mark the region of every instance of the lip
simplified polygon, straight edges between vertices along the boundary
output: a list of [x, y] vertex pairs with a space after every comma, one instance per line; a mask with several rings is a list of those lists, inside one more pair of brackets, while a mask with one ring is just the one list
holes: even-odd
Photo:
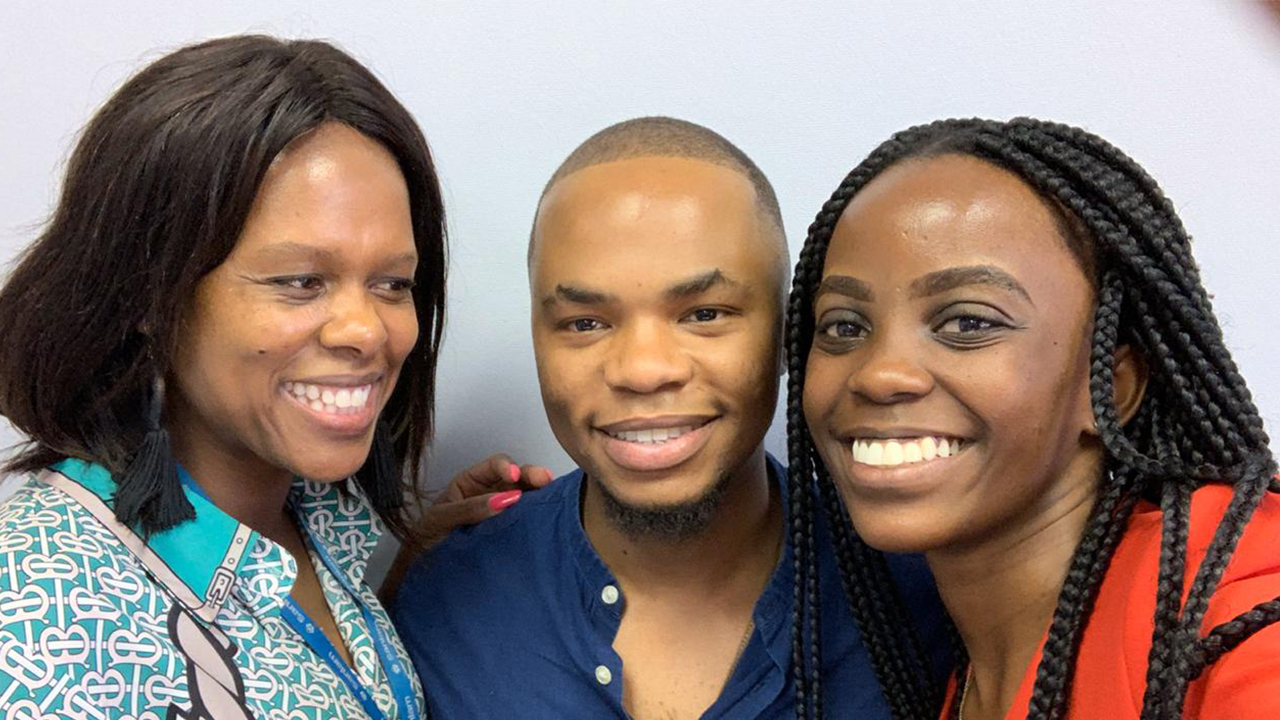
[[922, 494], [942, 485], [959, 472], [974, 454], [972, 446], [953, 457], [888, 467], [853, 462], [852, 451], [845, 446], [841, 451], [847, 479], [855, 489], [874, 494], [899, 496]]
[[884, 426], [880, 427], [866, 426], [856, 426], [848, 430], [834, 435], [843, 443], [851, 443], [854, 439], [863, 440], [870, 439], [885, 440], [910, 438], [930, 436], [937, 437], [956, 438], [970, 443], [972, 439], [968, 434], [934, 429], [925, 429], [914, 426]]
[[339, 374], [319, 376], [314, 376], [303, 378], [290, 378], [288, 382], [345, 387], [353, 387], [365, 385], [377, 385], [385, 375], [379, 372], [373, 372], [360, 375], [350, 374]]
[[[911, 428], [856, 428], [849, 435], [850, 441], [839, 440], [839, 450], [846, 482], [857, 492], [870, 496], [892, 497], [915, 496], [925, 494], [953, 480], [957, 474], [966, 472], [979, 444], [963, 435]], [[963, 451], [950, 457], [893, 466], [872, 465], [853, 461], [852, 438], [885, 440], [927, 436], [960, 438], [964, 443]]]
[[596, 428], [606, 433], [614, 433], [659, 428], [690, 426], [703, 426], [713, 419], [714, 415], [694, 415], [690, 414], [678, 415], [673, 414], [656, 416], [632, 418], [608, 424], [597, 425]]
[[336, 436], [350, 438], [364, 436], [377, 418], [383, 389], [382, 375], [377, 373], [361, 376], [350, 375], [315, 377], [297, 380], [292, 382], [339, 387], [353, 387], [370, 384], [370, 395], [363, 408], [358, 412], [342, 414], [333, 414], [315, 410], [292, 393], [286, 391], [282, 382], [279, 387], [279, 393], [314, 426], [323, 431]]
[[[654, 472], [672, 469], [684, 463], [696, 455], [709, 441], [716, 418], [707, 416], [669, 415], [649, 418], [638, 418], [596, 427], [603, 440], [603, 447], [606, 454], [616, 465], [634, 472]], [[683, 426], [697, 426], [693, 430], [673, 439], [655, 443], [644, 443], [630, 442], [613, 437], [610, 432], [619, 432]]]

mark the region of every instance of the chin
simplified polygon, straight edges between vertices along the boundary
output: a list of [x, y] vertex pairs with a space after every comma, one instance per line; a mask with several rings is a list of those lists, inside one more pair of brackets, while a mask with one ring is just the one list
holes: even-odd
[[945, 546], [948, 540], [947, 521], [934, 514], [900, 504], [884, 504], [856, 500], [852, 505], [846, 497], [844, 501], [857, 534], [869, 546], [880, 551], [890, 553], [922, 553]]
[[677, 507], [700, 501], [710, 493], [714, 483], [707, 483], [696, 490], [691, 490], [687, 484], [673, 481], [672, 487], [661, 488], [655, 487], [633, 487], [631, 483], [609, 480], [601, 483], [605, 490], [619, 501], [637, 509], [658, 510]]
[[334, 483], [348, 478], [362, 467], [367, 457], [367, 453], [358, 457], [345, 456], [338, 458], [327, 458], [313, 459], [306, 462], [292, 463], [289, 468], [293, 473], [314, 482], [325, 483]]

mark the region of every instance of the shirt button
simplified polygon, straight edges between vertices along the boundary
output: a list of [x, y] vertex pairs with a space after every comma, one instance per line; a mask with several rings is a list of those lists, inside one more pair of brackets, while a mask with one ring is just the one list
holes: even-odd
[[608, 685], [612, 679], [612, 675], [610, 670], [605, 666], [601, 665], [596, 667], [595, 674], [597, 681], [602, 685]]
[[605, 604], [612, 605], [616, 603], [619, 597], [619, 592], [616, 586], [610, 584], [603, 587], [601, 594], [601, 598]]

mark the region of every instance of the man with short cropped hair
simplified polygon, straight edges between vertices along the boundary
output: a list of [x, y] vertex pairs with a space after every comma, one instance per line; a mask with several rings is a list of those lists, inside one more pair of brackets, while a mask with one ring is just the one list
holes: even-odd
[[[785, 470], [761, 445], [777, 401], [783, 309], [789, 259], [777, 200], [765, 176], [741, 150], [707, 128], [668, 118], [640, 118], [612, 126], [591, 137], [570, 155], [546, 185], [534, 223], [528, 255], [534, 346], [545, 409], [555, 436], [580, 468], [479, 525], [457, 531], [408, 571], [392, 612], [418, 668], [434, 718], [633, 718], [638, 719], [795, 718], [792, 666], [793, 576], [786, 524]], [[824, 703], [828, 717], [890, 718], [837, 577], [830, 548], [819, 547]], [[919, 609], [926, 637], [936, 636], [940, 611], [927, 572], [918, 558], [891, 558], [905, 597]]]

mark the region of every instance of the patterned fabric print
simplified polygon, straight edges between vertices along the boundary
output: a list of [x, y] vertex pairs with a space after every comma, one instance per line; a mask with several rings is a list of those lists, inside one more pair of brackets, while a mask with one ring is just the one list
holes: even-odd
[[[166, 547], [158, 534], [143, 551], [144, 560], [86, 506], [58, 488], [32, 478], [0, 507], [0, 720], [90, 719], [95, 720], [204, 720], [364, 718], [364, 709], [341, 681], [281, 618], [279, 609], [297, 574], [289, 553], [255, 533], [243, 534], [238, 525], [207, 502], [196, 502], [197, 519], [168, 533], [183, 532]], [[374, 594], [362, 582], [365, 565], [382, 529], [360, 496], [324, 484], [298, 483], [293, 498], [297, 512], [375, 613], [376, 621], [390, 636], [401, 663], [409, 662]], [[388, 719], [400, 715], [359, 609], [313, 557], [329, 603], [359, 675]], [[198, 542], [193, 553], [189, 534], [220, 527], [250, 539], [243, 557], [228, 555], [235, 563], [230, 593], [218, 591], [221, 546], [208, 553]], [[43, 477], [65, 482], [67, 478], [52, 473]], [[92, 487], [92, 477], [75, 479]], [[420, 702], [421, 688], [412, 678]]]

